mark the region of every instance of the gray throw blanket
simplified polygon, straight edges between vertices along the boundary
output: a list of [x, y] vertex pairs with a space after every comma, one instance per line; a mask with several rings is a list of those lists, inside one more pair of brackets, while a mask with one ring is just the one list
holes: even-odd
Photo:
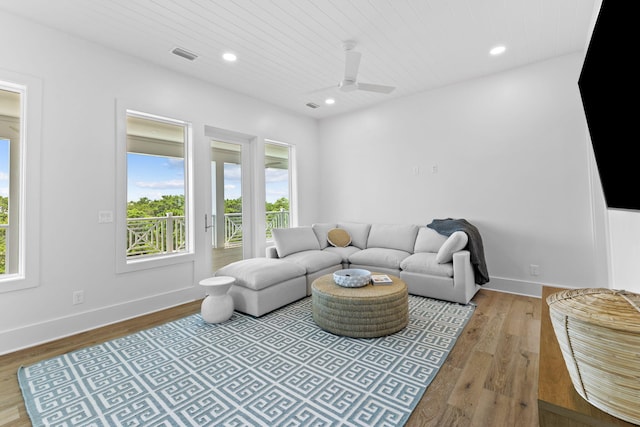
[[482, 239], [478, 229], [473, 225], [464, 219], [454, 219], [449, 218], [445, 219], [434, 219], [427, 227], [431, 228], [440, 234], [448, 236], [457, 231], [463, 231], [468, 235], [469, 239], [467, 246], [470, 253], [470, 260], [474, 270], [475, 276], [475, 280], [478, 285], [482, 285], [489, 282], [489, 276], [485, 260]]

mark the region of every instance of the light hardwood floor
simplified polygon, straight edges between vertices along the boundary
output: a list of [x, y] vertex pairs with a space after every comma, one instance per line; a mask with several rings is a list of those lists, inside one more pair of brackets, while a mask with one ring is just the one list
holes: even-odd
[[[429, 387], [406, 425], [407, 427], [426, 426], [466, 426], [499, 427], [508, 426], [529, 427], [538, 426], [537, 394], [541, 299], [481, 290], [473, 300], [478, 305], [476, 310], [448, 358]], [[199, 310], [200, 300], [184, 305], [101, 328], [0, 357], [0, 427], [30, 426], [17, 380], [16, 372], [20, 365], [28, 365], [37, 361], [131, 333], [186, 316]]]
[[240, 247], [226, 248], [212, 248], [212, 257], [213, 261], [212, 270], [215, 271], [226, 265], [243, 259], [243, 249], [240, 245]]

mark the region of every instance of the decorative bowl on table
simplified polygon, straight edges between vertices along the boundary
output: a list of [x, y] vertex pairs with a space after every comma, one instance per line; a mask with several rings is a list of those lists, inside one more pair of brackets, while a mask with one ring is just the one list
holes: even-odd
[[337, 271], [333, 273], [333, 278], [335, 283], [340, 286], [345, 287], [354, 288], [361, 287], [365, 286], [370, 283], [371, 277], [371, 272], [367, 270], [363, 269], [343, 269]]

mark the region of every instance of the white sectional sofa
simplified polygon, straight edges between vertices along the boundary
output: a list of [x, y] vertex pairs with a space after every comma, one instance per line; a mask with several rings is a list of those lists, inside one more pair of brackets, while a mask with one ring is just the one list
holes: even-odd
[[[310, 294], [311, 284], [317, 277], [344, 268], [361, 268], [376, 272], [391, 274], [400, 277], [407, 285], [410, 293], [465, 304], [469, 302], [479, 288], [474, 279], [474, 273], [470, 260], [470, 253], [465, 249], [469, 237], [463, 232], [455, 232], [448, 238], [425, 226], [394, 224], [340, 223], [323, 223], [305, 227], [273, 230], [275, 246], [267, 248], [266, 257], [283, 259], [303, 266], [307, 271], [307, 294]], [[352, 241], [344, 247], [332, 245], [328, 238], [329, 231], [335, 228], [344, 229], [349, 235]]]
[[[463, 231], [457, 231], [447, 237], [425, 226], [396, 224], [344, 223], [323, 223], [291, 228], [273, 230], [274, 246], [266, 248], [266, 259], [242, 260], [217, 270], [216, 275], [227, 275], [237, 278], [230, 291], [238, 310], [257, 316], [311, 294], [311, 284], [318, 277], [345, 268], [358, 268], [398, 276], [407, 284], [409, 293], [463, 304], [467, 304], [478, 290], [467, 245], [468, 237]], [[329, 237], [335, 228], [348, 236], [348, 245], [344, 240], [338, 244], [332, 243]], [[292, 290], [292, 283], [298, 283], [295, 291]], [[307, 289], [296, 289], [303, 285]], [[297, 267], [293, 270], [291, 264]]]

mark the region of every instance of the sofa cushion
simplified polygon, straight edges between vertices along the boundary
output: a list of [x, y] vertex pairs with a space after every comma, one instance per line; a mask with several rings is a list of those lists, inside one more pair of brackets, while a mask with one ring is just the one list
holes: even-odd
[[346, 230], [338, 228], [334, 228], [328, 232], [328, 241], [331, 246], [338, 247], [344, 247], [348, 246], [351, 242], [351, 238], [349, 234]]
[[461, 231], [456, 231], [450, 235], [442, 246], [439, 250], [436, 257], [436, 261], [439, 263], [444, 263], [451, 262], [453, 258], [453, 253], [461, 250], [465, 248], [468, 242], [468, 236], [465, 232]]
[[306, 271], [302, 266], [282, 260], [273, 258], [252, 258], [234, 262], [216, 271], [215, 276], [230, 276], [236, 278], [235, 285], [242, 286], [257, 291], [288, 280], [305, 275]]
[[320, 245], [314, 232], [310, 226], [300, 226], [300, 227], [286, 228], [275, 228], [272, 230], [272, 234], [279, 258], [283, 258], [294, 253], [309, 250], [320, 250]]
[[365, 249], [367, 244], [367, 240], [371, 226], [371, 224], [359, 223], [354, 223], [346, 222], [344, 223], [339, 223], [337, 228], [342, 228], [349, 232], [351, 239], [351, 244], [361, 249]]
[[439, 264], [436, 260], [436, 253], [432, 252], [419, 252], [411, 255], [403, 260], [400, 265], [400, 268], [404, 271], [415, 273], [447, 277], [453, 277], [453, 266], [452, 262]]
[[344, 247], [336, 247], [330, 246], [323, 250], [325, 251], [337, 254], [342, 258], [343, 263], [349, 263], [349, 257], [353, 254], [362, 250], [352, 245]]
[[312, 225], [312, 228], [317, 238], [320, 245], [320, 249], [324, 249], [329, 246], [328, 239], [328, 234], [329, 230], [337, 227], [337, 223], [317, 223]]
[[338, 254], [332, 253], [325, 250], [308, 250], [294, 253], [286, 257], [284, 260], [288, 262], [294, 263], [304, 268], [307, 274], [310, 274], [329, 267], [341, 265], [343, 259]]
[[383, 248], [394, 249], [410, 253], [413, 252], [419, 227], [416, 225], [379, 224], [372, 224], [367, 241], [367, 248]]
[[426, 252], [430, 252], [437, 253], [441, 247], [445, 242], [447, 240], [447, 236], [441, 234], [430, 228], [424, 226], [419, 228], [418, 234], [416, 240], [413, 252], [415, 253]]
[[408, 252], [395, 249], [379, 248], [369, 248], [356, 252], [349, 256], [349, 262], [353, 264], [373, 266], [392, 269], [399, 269], [401, 261], [410, 255]]

